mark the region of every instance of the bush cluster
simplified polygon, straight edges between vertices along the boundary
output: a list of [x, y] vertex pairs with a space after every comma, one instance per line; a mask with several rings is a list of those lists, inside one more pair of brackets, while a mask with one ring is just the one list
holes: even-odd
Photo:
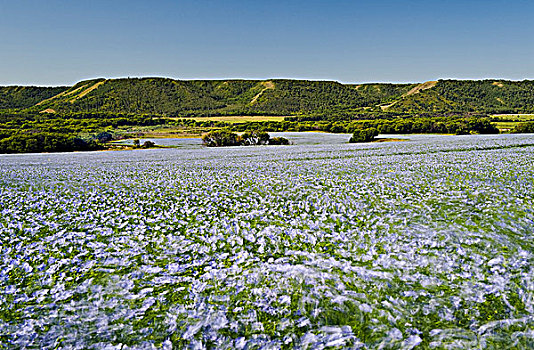
[[379, 133], [377, 129], [375, 128], [368, 128], [366, 129], [356, 130], [353, 135], [348, 142], [353, 143], [370, 142], [374, 140], [374, 139]]
[[146, 149], [155, 147], [156, 145], [153, 141], [147, 140], [141, 145], [139, 139], [135, 139], [133, 142], [133, 147], [136, 148], [141, 148]]
[[238, 146], [264, 145], [268, 144], [275, 145], [288, 145], [290, 141], [282, 137], [276, 137], [271, 139], [269, 134], [266, 132], [257, 130], [244, 132], [241, 136], [227, 129], [219, 129], [221, 130], [216, 130], [206, 133], [202, 138], [203, 143], [208, 147]]

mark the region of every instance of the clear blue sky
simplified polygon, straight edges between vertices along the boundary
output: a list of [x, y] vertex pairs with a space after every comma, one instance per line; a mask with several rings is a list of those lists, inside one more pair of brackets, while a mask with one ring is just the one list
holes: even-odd
[[88, 77], [164, 76], [181, 79], [216, 78], [273, 78], [278, 77], [335, 80], [343, 82], [418, 82], [440, 78], [479, 79], [483, 78], [534, 79], [534, 0], [377, 0], [371, 1], [313, 0], [299, 1], [211, 0], [171, 1], [103, 0], [81, 1], [63, 0], [0, 0], [0, 85], [27, 84], [49, 85], [70, 84]]

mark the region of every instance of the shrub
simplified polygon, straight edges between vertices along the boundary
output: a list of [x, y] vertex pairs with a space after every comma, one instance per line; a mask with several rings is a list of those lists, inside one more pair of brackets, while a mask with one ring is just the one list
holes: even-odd
[[374, 140], [375, 136], [377, 136], [379, 132], [376, 128], [366, 128], [368, 129], [364, 129], [356, 130], [353, 135], [350, 139], [349, 142], [351, 143], [370, 142]]
[[259, 130], [251, 131], [246, 131], [240, 136], [226, 129], [222, 129], [209, 132], [202, 137], [203, 144], [209, 147], [236, 146], [241, 145], [245, 146], [256, 145], [289, 145], [290, 141], [282, 137], [278, 137], [270, 138], [270, 136], [267, 132]]
[[270, 137], [268, 133], [264, 131], [254, 130], [256, 131], [247, 131], [242, 134], [240, 138], [240, 140], [242, 145], [263, 145], [269, 143]]
[[202, 140], [204, 144], [208, 147], [234, 146], [236, 146], [240, 144], [238, 135], [226, 129], [219, 130], [215, 130], [208, 133], [202, 136]]
[[97, 137], [95, 137], [98, 142], [108, 142], [112, 140], [113, 139], [113, 135], [111, 133], [107, 132], [100, 132], [100, 133], [95, 136]]
[[155, 143], [149, 140], [148, 140], [143, 143], [142, 148], [150, 148], [155, 147]]
[[291, 142], [287, 139], [282, 137], [274, 137], [269, 140], [269, 145], [289, 145], [290, 143]]

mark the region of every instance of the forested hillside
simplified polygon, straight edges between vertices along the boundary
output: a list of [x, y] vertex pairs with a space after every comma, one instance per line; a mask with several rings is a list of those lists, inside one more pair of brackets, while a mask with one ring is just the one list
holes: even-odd
[[404, 97], [386, 110], [411, 113], [430, 112], [443, 112], [447, 111], [460, 112], [503, 113], [534, 113], [534, 81], [506, 81], [492, 80], [474, 81], [440, 80], [432, 88]]
[[378, 84], [354, 86], [327, 81], [277, 80], [260, 81], [254, 80], [229, 80], [185, 81], [162, 78], [143, 78], [139, 79], [90, 80], [81, 82], [55, 96], [31, 107], [32, 111], [52, 110], [60, 113], [71, 112], [147, 113], [167, 116], [261, 114], [289, 115], [299, 113], [339, 111], [359, 111], [397, 98], [414, 85], [410, 84]]
[[11, 86], [6, 87], [0, 87], [0, 111], [5, 110], [22, 109], [32, 107], [40, 102], [58, 94], [69, 88], [67, 87], [45, 87]]
[[176, 117], [226, 115], [312, 115], [319, 119], [327, 119], [333, 116], [343, 116], [349, 119], [356, 115], [365, 115], [441, 113], [534, 113], [534, 81], [509, 81], [495, 80], [473, 81], [443, 80], [418, 84], [365, 84], [357, 85], [326, 81], [287, 80], [279, 79], [262, 81], [258, 80], [176, 80], [165, 78], [127, 78], [121, 79], [97, 79], [82, 81], [71, 87], [46, 88], [40, 87], [0, 87], [0, 110], [13, 112], [42, 113], [112, 113], [147, 114]]

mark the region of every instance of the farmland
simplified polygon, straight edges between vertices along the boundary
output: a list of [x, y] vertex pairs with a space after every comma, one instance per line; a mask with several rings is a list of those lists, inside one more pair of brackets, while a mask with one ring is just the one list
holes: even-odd
[[499, 130], [503, 131], [507, 131], [512, 130], [522, 123], [534, 121], [534, 115], [530, 114], [503, 114], [499, 115], [494, 115], [492, 119], [493, 123]]
[[410, 136], [410, 141], [364, 144], [296, 142], [294, 146], [237, 147], [210, 149], [198, 147], [108, 152], [0, 155], [0, 348], [82, 349], [211, 348], [229, 349], [290, 348], [453, 348], [524, 349], [534, 347], [534, 139], [530, 135]]

